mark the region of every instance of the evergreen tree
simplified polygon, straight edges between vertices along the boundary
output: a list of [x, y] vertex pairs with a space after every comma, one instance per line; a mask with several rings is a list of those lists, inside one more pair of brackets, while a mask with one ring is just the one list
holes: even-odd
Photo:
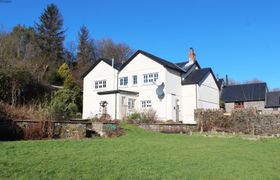
[[35, 23], [35, 27], [37, 38], [37, 42], [41, 50], [41, 52], [46, 64], [56, 65], [57, 66], [63, 62], [64, 58], [64, 49], [63, 42], [65, 37], [64, 33], [66, 31], [62, 30], [63, 24], [63, 20], [61, 15], [56, 5], [50, 3], [41, 15], [39, 19], [39, 23]]
[[78, 66], [82, 66], [86, 64], [95, 60], [95, 56], [94, 43], [89, 37], [89, 32], [86, 26], [82, 26], [78, 34], [79, 40], [78, 51], [77, 58], [78, 62]]

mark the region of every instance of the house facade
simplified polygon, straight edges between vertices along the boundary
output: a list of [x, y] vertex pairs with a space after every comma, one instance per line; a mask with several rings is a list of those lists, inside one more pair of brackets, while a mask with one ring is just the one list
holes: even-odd
[[[190, 49], [189, 61], [175, 64], [155, 56], [139, 49], [130, 59], [123, 64], [114, 63], [111, 60], [101, 59], [94, 64], [83, 76], [83, 118], [90, 118], [95, 116], [99, 116], [103, 113], [109, 114], [112, 119], [121, 119], [134, 112], [140, 112], [152, 109], [156, 112], [157, 118], [162, 121], [171, 120], [184, 123], [195, 124], [194, 117], [194, 110], [199, 108], [206, 109], [219, 109], [219, 90], [216, 78], [210, 68], [201, 68], [195, 58], [194, 49]], [[101, 106], [106, 102], [106, 109]]]

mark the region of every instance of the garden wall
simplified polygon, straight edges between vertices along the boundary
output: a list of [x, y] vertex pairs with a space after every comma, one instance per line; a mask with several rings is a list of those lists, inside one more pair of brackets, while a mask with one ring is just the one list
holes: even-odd
[[22, 129], [23, 133], [23, 139], [35, 139], [54, 138], [75, 139], [79, 139], [87, 137], [94, 137], [98, 136], [109, 137], [121, 135], [120, 130], [118, 123], [113, 122], [109, 123], [96, 122], [92, 123], [91, 121], [87, 120], [82, 120], [60, 121], [52, 121], [48, 122], [48, 121], [44, 122], [29, 120], [19, 120], [14, 122], [18, 127]]
[[153, 123], [151, 124], [140, 124], [139, 127], [149, 131], [159, 132], [166, 133], [190, 133], [197, 130], [197, 129], [196, 125], [190, 124], [182, 124], [168, 123], [170, 124], [164, 123]]
[[197, 123], [198, 127], [201, 131], [218, 131], [231, 132], [248, 134], [257, 135], [280, 135], [280, 116], [273, 114], [258, 114], [255, 110], [251, 109], [240, 110], [232, 111], [230, 115], [225, 115], [223, 111], [219, 110], [195, 110], [195, 119]]

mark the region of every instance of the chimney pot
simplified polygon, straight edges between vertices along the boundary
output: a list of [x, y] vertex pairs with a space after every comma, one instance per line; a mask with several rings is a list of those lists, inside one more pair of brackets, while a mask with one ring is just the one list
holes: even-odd
[[194, 52], [194, 49], [192, 48], [190, 48], [189, 55], [189, 62], [190, 64], [194, 64], [196, 61], [196, 56]]

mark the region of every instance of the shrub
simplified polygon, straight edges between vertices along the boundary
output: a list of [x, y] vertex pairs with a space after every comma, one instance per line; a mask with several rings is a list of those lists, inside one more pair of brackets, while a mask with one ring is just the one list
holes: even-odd
[[49, 75], [48, 79], [48, 82], [51, 84], [59, 86], [63, 85], [63, 81], [64, 81], [63, 77], [56, 71], [54, 71]]
[[130, 123], [153, 123], [157, 122], [157, 120], [156, 111], [152, 109], [147, 109], [149, 110], [146, 110], [142, 112], [135, 112], [130, 115], [127, 117], [127, 121]]
[[53, 118], [58, 120], [74, 117], [78, 111], [78, 107], [76, 104], [78, 97], [77, 93], [68, 89], [63, 89], [56, 92], [50, 103], [50, 108]]
[[68, 65], [66, 64], [68, 63], [64, 63], [59, 67], [58, 72], [58, 74], [65, 80], [67, 77], [71, 76], [71, 73]]
[[46, 86], [33, 77], [33, 75], [28, 71], [24, 69], [16, 68], [14, 67], [4, 68], [0, 66], [0, 99], [5, 102], [9, 103], [13, 105], [23, 104], [26, 102], [37, 101], [46, 95], [45, 94], [50, 94], [50, 89]]
[[119, 121], [115, 121], [111, 123], [106, 123], [105, 126], [105, 132], [108, 138], [109, 137], [117, 137], [123, 134], [123, 130], [120, 126], [120, 125]]

